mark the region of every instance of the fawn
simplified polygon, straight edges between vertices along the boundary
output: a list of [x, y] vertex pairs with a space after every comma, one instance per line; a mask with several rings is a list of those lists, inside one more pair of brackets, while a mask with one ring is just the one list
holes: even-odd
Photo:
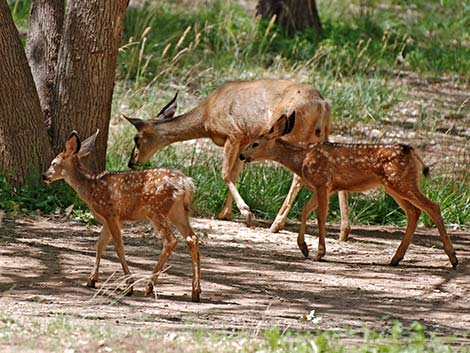
[[298, 236], [298, 244], [304, 256], [308, 256], [308, 248], [304, 240], [307, 219], [313, 210], [318, 207], [317, 214], [319, 234], [318, 252], [315, 260], [320, 260], [325, 254], [325, 227], [329, 195], [333, 192], [341, 190], [358, 192], [381, 186], [390, 194], [405, 212], [407, 217], [407, 228], [399, 247], [391, 261], [391, 265], [396, 266], [402, 260], [411, 241], [422, 209], [429, 215], [437, 226], [444, 249], [453, 267], [457, 267], [458, 261], [452, 243], [447, 234], [441, 214], [439, 206], [421, 193], [418, 182], [422, 173], [426, 175], [429, 171], [411, 146], [400, 144], [394, 145], [372, 144], [343, 144], [322, 142], [305, 145], [295, 145], [279, 138], [290, 133], [295, 121], [295, 112], [288, 117], [283, 114], [268, 133], [259, 137], [244, 151], [240, 155], [240, 159], [249, 162], [257, 160], [269, 159], [279, 162], [300, 176], [304, 184], [315, 192], [311, 199], [303, 206], [301, 214], [301, 224]]
[[[189, 223], [189, 213], [194, 191], [194, 186], [191, 179], [178, 171], [167, 169], [152, 169], [143, 171], [125, 172], [109, 172], [96, 173], [90, 170], [82, 163], [81, 159], [93, 150], [98, 132], [91, 136], [82, 143], [77, 133], [73, 131], [65, 143], [64, 151], [60, 153], [53, 159], [49, 168], [43, 175], [43, 181], [48, 184], [63, 179], [77, 192], [81, 199], [85, 201], [98, 221], [104, 225], [100, 236], [96, 243], [96, 258], [93, 270], [87, 282], [87, 286], [94, 288], [98, 278], [100, 259], [110, 239], [113, 238], [115, 249], [120, 261], [124, 274], [130, 276], [130, 271], [125, 259], [120, 223], [124, 221], [134, 221], [146, 219], [153, 223], [155, 229], [162, 237], [163, 248], [159, 259], [146, 286], [146, 295], [152, 293], [156, 281], [165, 263], [177, 245], [177, 240], [170, 227], [171, 222], [185, 238], [191, 254], [193, 278], [192, 283], [192, 301], [198, 302], [200, 295], [200, 261], [198, 240]], [[131, 277], [127, 280], [129, 285], [128, 294], [133, 292], [133, 281]]]

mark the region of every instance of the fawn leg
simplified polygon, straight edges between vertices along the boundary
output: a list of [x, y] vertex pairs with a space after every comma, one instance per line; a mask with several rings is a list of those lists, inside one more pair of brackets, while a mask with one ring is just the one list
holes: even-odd
[[306, 230], [306, 224], [309, 217], [312, 212], [316, 209], [318, 205], [317, 195], [315, 192], [308, 201], [302, 208], [301, 213], [301, 223], [299, 233], [297, 239], [297, 243], [304, 256], [308, 257], [309, 252], [307, 244], [305, 242], [304, 237]]
[[270, 228], [271, 232], [275, 233], [282, 229], [285, 225], [286, 219], [296, 197], [300, 190], [301, 190], [302, 186], [301, 178], [297, 175], [293, 173], [293, 178], [291, 186], [287, 196], [277, 214], [277, 215]]
[[198, 238], [195, 234], [189, 222], [189, 213], [183, 205], [177, 205], [180, 206], [172, 210], [170, 217], [172, 222], [178, 230], [186, 239], [187, 244], [191, 255], [192, 261], [192, 271], [193, 275], [192, 284], [192, 302], [199, 302], [201, 290], [200, 283], [201, 274], [200, 269], [200, 264], [199, 243]]
[[170, 228], [166, 219], [158, 217], [153, 217], [151, 220], [154, 226], [155, 230], [158, 230], [162, 238], [163, 247], [158, 261], [146, 286], [146, 296], [153, 292], [154, 285], [164, 265], [168, 259], [171, 254], [177, 246], [177, 240], [174, 235]]
[[342, 241], [347, 241], [349, 235], [351, 231], [351, 230], [348, 213], [348, 193], [345, 191], [339, 191], [338, 194], [340, 210], [341, 223], [340, 230], [340, 235], [339, 239]]
[[132, 285], [134, 281], [130, 275], [130, 271], [125, 258], [124, 248], [123, 243], [120, 225], [117, 221], [111, 220], [106, 220], [106, 224], [112, 236], [114, 242], [115, 250], [117, 254], [121, 264], [124, 274], [128, 277], [126, 281], [128, 288], [126, 288], [126, 295], [132, 295], [133, 291], [133, 287]]
[[99, 271], [100, 261], [103, 253], [108, 243], [111, 238], [111, 234], [106, 224], [104, 224], [100, 235], [95, 245], [96, 250], [96, 254], [95, 263], [91, 274], [87, 282], [87, 287], [95, 288], [99, 275]]
[[327, 187], [318, 187], [315, 191], [317, 195], [318, 203], [317, 215], [318, 223], [319, 236], [318, 245], [318, 252], [316, 258], [317, 261], [320, 261], [323, 256], [325, 255], [326, 251], [325, 239], [326, 231], [326, 221], [328, 210], [328, 201], [329, 193]]
[[389, 190], [387, 191], [395, 200], [401, 208], [405, 211], [407, 219], [407, 225], [405, 233], [399, 246], [397, 250], [390, 263], [393, 266], [397, 266], [404, 257], [407, 250], [412, 240], [415, 231], [417, 226], [418, 220], [421, 214], [421, 210], [408, 201], [404, 199], [395, 193]]
[[435, 203], [428, 198], [417, 188], [416, 189], [409, 191], [404, 198], [405, 198], [414, 205], [427, 213], [435, 223], [440, 235], [441, 240], [444, 246], [444, 250], [449, 258], [450, 261], [454, 269], [457, 267], [458, 261], [453, 245], [447, 234], [441, 213], [439, 205]]

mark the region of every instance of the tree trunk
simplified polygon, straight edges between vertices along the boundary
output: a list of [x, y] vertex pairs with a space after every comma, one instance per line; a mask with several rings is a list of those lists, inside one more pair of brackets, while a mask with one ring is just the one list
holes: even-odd
[[87, 158], [89, 166], [98, 171], [104, 170], [106, 158], [106, 147], [117, 61], [117, 56], [128, 0], [97, 0], [93, 1], [69, 0], [67, 4], [65, 24], [59, 54], [59, 59], [56, 84], [54, 90], [54, 108], [52, 116], [53, 146], [56, 153], [63, 148], [65, 140], [73, 130], [77, 130], [82, 138], [86, 138], [95, 132], [98, 127], [100, 131], [96, 146], [96, 151]]
[[6, 176], [12, 185], [23, 186], [26, 176], [43, 170], [52, 157], [52, 153], [43, 119], [39, 100], [23, 46], [6, 1], [0, 0], [0, 93], [0, 172]]
[[53, 90], [56, 77], [56, 71], [58, 60], [59, 49], [62, 33], [64, 19], [65, 5], [64, 0], [32, 0], [30, 11], [30, 24], [27, 37], [27, 49], [28, 59], [31, 69], [44, 116], [44, 120], [49, 131], [51, 127], [51, 115], [53, 103]]
[[257, 14], [262, 16], [263, 18], [270, 19], [276, 14], [276, 22], [289, 33], [292, 33], [296, 31], [302, 31], [308, 28], [313, 28], [318, 34], [322, 34], [322, 28], [316, 5], [315, 0], [259, 0], [257, 7]]

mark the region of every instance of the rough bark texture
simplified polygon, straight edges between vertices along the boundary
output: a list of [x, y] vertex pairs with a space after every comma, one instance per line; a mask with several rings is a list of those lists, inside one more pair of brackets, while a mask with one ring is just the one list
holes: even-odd
[[313, 28], [320, 35], [322, 31], [322, 28], [316, 5], [315, 0], [259, 0], [257, 7], [257, 13], [264, 18], [269, 19], [276, 14], [276, 23], [290, 33], [297, 31], [301, 31], [307, 28]]
[[46, 130], [44, 126], [40, 104], [26, 56], [17, 30], [14, 23], [6, 0], [0, 0], [0, 93], [0, 172], [6, 175], [13, 185], [19, 186], [24, 184], [26, 176], [35, 172], [42, 171], [52, 156], [51, 150]]
[[66, 17], [59, 55], [57, 82], [54, 91], [54, 110], [52, 116], [53, 146], [56, 153], [63, 148], [66, 139], [72, 130], [76, 130], [84, 138], [95, 132], [98, 127], [101, 131], [96, 144], [96, 151], [87, 158], [88, 165], [98, 171], [105, 169], [106, 144], [107, 140], [118, 51], [126, 8], [129, 0], [97, 0], [93, 1], [69, 0], [67, 4]]
[[30, 25], [27, 38], [27, 50], [28, 58], [44, 116], [44, 120], [47, 128], [50, 129], [51, 125], [51, 116], [53, 101], [53, 91], [56, 75], [59, 49], [63, 27], [65, 7], [64, 0], [34, 0], [31, 2], [30, 15]]

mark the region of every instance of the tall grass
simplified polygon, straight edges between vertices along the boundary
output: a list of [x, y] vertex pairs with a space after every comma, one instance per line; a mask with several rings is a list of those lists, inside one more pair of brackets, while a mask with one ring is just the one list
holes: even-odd
[[[177, 90], [181, 92], [179, 102], [185, 112], [223, 83], [231, 79], [274, 78], [287, 78], [310, 83], [332, 100], [334, 125], [353, 126], [358, 123], [379, 126], [388, 109], [402, 99], [403, 91], [389, 82], [400, 69], [435, 75], [454, 75], [460, 80], [468, 82], [470, 69], [470, 6], [464, 1], [416, 1], [411, 4], [403, 0], [385, 1], [365, 0], [329, 0], [318, 3], [324, 30], [322, 37], [310, 31], [288, 36], [271, 21], [262, 21], [233, 1], [214, 0], [196, 8], [188, 8], [166, 1], [147, 1], [145, 6], [129, 8], [126, 15], [125, 28], [120, 50], [107, 166], [109, 170], [125, 169], [132, 144], [133, 127], [115, 118], [123, 113], [143, 118], [153, 117]], [[220, 154], [202, 153], [189, 144], [170, 146], [152, 159], [152, 166], [169, 166], [180, 169], [193, 177], [198, 187], [195, 203], [196, 213], [215, 216], [222, 206], [227, 192], [222, 180]], [[239, 189], [257, 217], [273, 218], [290, 186], [290, 174], [281, 167], [268, 163], [248, 165], [240, 178]], [[9, 209], [40, 209], [47, 212], [76, 203], [79, 211], [83, 206], [63, 184], [46, 189], [40, 184], [21, 190], [12, 190], [0, 182], [0, 206]], [[440, 203], [447, 223], [463, 225], [470, 225], [468, 176], [458, 180], [447, 177], [439, 177], [424, 183], [425, 192]], [[364, 195], [351, 196], [351, 218], [356, 223], [378, 224], [383, 223], [404, 224], [404, 215], [391, 198], [380, 192]], [[28, 1], [8, 1], [16, 20], [22, 26], [27, 23]], [[291, 211], [291, 217], [298, 217], [301, 207], [310, 194], [303, 190]], [[337, 198], [333, 195], [330, 210], [330, 221], [337, 221], [339, 217]], [[431, 129], [433, 125], [425, 122], [440, 117], [424, 114], [419, 120], [419, 127]], [[429, 218], [423, 217], [424, 224], [429, 224]]]

